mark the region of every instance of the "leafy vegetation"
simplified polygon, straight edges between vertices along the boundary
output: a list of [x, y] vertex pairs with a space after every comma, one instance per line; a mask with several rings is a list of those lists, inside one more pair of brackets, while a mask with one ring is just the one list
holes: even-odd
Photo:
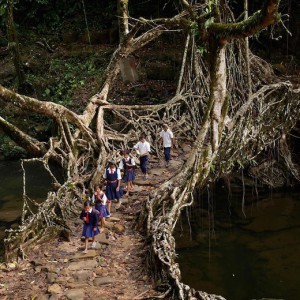
[[53, 81], [43, 92], [43, 98], [50, 100], [51, 99], [60, 104], [69, 105], [72, 103], [72, 96], [76, 90], [82, 88], [89, 79], [93, 77], [100, 78], [104, 70], [96, 67], [94, 58], [83, 63], [77, 59], [71, 59], [67, 60], [58, 58], [52, 60], [50, 68], [50, 75]]

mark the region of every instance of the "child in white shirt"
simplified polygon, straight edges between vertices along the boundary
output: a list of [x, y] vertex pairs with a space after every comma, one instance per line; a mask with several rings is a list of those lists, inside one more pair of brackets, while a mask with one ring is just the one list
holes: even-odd
[[148, 161], [150, 150], [150, 144], [146, 141], [145, 136], [143, 133], [140, 137], [140, 141], [133, 147], [134, 149], [139, 151], [140, 155], [140, 166], [141, 170], [144, 175], [144, 179], [145, 181], [148, 177], [147, 166], [148, 168]]

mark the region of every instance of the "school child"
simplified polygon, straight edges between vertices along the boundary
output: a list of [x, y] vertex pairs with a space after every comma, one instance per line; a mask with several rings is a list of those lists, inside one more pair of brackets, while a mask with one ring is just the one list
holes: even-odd
[[171, 150], [173, 149], [174, 141], [174, 137], [172, 131], [169, 129], [167, 124], [163, 124], [162, 126], [162, 130], [160, 133], [160, 144], [163, 145], [165, 161], [166, 161], [166, 167], [169, 167], [169, 163], [171, 156]]
[[101, 224], [101, 228], [102, 230], [105, 226], [105, 218], [107, 217], [111, 217], [106, 205], [107, 199], [107, 198], [104, 192], [102, 191], [100, 186], [99, 185], [95, 185], [94, 189], [95, 191], [92, 197], [92, 202], [95, 203], [95, 209], [100, 212], [99, 213], [98, 218], [99, 216]]
[[99, 235], [98, 220], [98, 216], [96, 210], [92, 208], [90, 202], [85, 200], [83, 209], [81, 213], [80, 218], [84, 221], [82, 234], [85, 238], [85, 248], [84, 253], [88, 253], [88, 244], [89, 238], [92, 238], [92, 248], [96, 247], [95, 237], [98, 233]]
[[129, 150], [125, 150], [123, 153], [124, 157], [121, 160], [119, 165], [119, 169], [124, 170], [124, 174], [123, 181], [127, 183], [127, 191], [125, 195], [126, 196], [128, 196], [130, 192], [133, 188], [133, 182], [135, 178], [135, 162], [133, 158], [129, 156], [130, 151]]
[[139, 151], [140, 155], [140, 166], [141, 170], [144, 175], [143, 179], [145, 180], [148, 179], [147, 167], [148, 165], [148, 159], [150, 151], [150, 144], [146, 141], [145, 134], [142, 134], [140, 137], [139, 142], [133, 147], [134, 149]]
[[[120, 170], [117, 166], [115, 161], [108, 161], [108, 166], [104, 171], [103, 177], [103, 181], [106, 181], [106, 196], [107, 198], [110, 202], [116, 199], [118, 200], [118, 207], [115, 208], [119, 208], [121, 204], [121, 198], [123, 195], [123, 191], [121, 185], [121, 174]], [[111, 202], [108, 206], [109, 214], [110, 212]]]

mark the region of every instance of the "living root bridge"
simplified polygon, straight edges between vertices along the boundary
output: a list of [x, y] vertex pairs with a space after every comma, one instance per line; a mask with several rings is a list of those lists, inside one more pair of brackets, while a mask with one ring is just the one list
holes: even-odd
[[181, 282], [179, 265], [176, 261], [175, 242], [173, 235], [173, 231], [183, 208], [192, 204], [193, 200], [193, 192], [196, 186], [202, 188], [208, 183], [225, 174], [229, 174], [236, 164], [236, 160], [241, 161], [245, 166], [260, 153], [277, 140], [281, 139], [283, 132], [289, 132], [295, 125], [300, 116], [300, 89], [294, 90], [291, 84], [285, 83], [280, 83], [272, 85], [265, 86], [255, 93], [247, 103], [240, 107], [238, 120], [232, 120], [235, 124], [229, 124], [225, 130], [226, 134], [217, 152], [213, 152], [210, 144], [205, 141], [209, 127], [209, 120], [204, 121], [189, 158], [183, 167], [174, 178], [165, 183], [157, 190], [151, 193], [140, 221], [146, 223], [150, 249], [148, 259], [148, 266], [158, 266], [152, 270], [154, 278], [158, 281], [168, 284], [171, 288], [166, 296], [172, 299], [224, 299], [223, 297], [196, 291]]
[[[172, 299], [224, 299], [221, 297], [194, 290], [181, 282], [179, 266], [176, 262], [175, 241], [172, 234], [182, 208], [192, 204], [194, 187], [201, 187], [221, 176], [229, 173], [236, 165], [238, 159], [245, 166], [263, 150], [292, 129], [299, 117], [299, 90], [294, 90], [290, 83], [280, 83], [263, 86], [258, 76], [252, 85], [257, 89], [247, 101], [242, 101], [240, 92], [246, 80], [236, 61], [243, 61], [242, 56], [233, 56], [230, 48], [228, 58], [234, 67], [230, 69], [229, 80], [236, 84], [230, 88], [232, 95], [226, 121], [221, 122], [222, 126], [220, 144], [214, 151], [210, 142], [211, 123], [210, 114], [212, 106], [208, 99], [209, 83], [207, 79], [207, 69], [199, 66], [205, 65], [201, 57], [194, 49], [195, 45], [191, 42], [183, 66], [183, 79], [176, 95], [165, 104], [149, 106], [137, 106], [127, 107], [109, 104], [104, 100], [98, 109], [97, 119], [97, 132], [95, 133], [81, 121], [81, 116], [77, 116], [80, 126], [74, 131], [70, 130], [69, 122], [73, 124], [71, 119], [64, 119], [62, 114], [57, 118], [60, 135], [49, 140], [46, 152], [40, 160], [48, 169], [48, 161], [53, 159], [66, 168], [68, 180], [54, 193], [50, 193], [46, 202], [38, 205], [29, 199], [24, 189], [24, 206], [22, 224], [17, 231], [10, 230], [5, 240], [6, 256], [8, 261], [18, 254], [25, 257], [25, 251], [37, 243], [45, 240], [62, 231], [68, 231], [67, 221], [81, 204], [80, 199], [88, 184], [92, 184], [102, 170], [109, 152], [116, 147], [125, 147], [129, 141], [136, 139], [138, 134], [143, 131], [149, 132], [152, 136], [156, 136], [162, 122], [170, 123], [179, 140], [184, 139], [188, 136], [195, 140], [194, 146], [186, 163], [176, 176], [152, 193], [141, 216], [140, 224], [145, 228], [150, 241], [150, 252], [148, 258], [149, 269], [154, 270], [153, 277], [170, 287], [168, 296]], [[119, 132], [104, 120], [106, 111], [123, 120], [123, 131]], [[199, 71], [198, 78], [204, 84], [201, 88], [196, 84], [194, 73]], [[187, 60], [197, 65], [191, 69], [185, 67]], [[89, 141], [91, 139], [101, 149], [97, 151]], [[36, 205], [38, 212], [30, 210], [31, 205]], [[24, 109], [27, 98], [22, 99], [18, 96], [13, 99], [25, 100]], [[138, 128], [136, 133], [131, 132], [133, 127]], [[59, 186], [58, 180], [53, 176], [53, 180]], [[84, 138], [84, 133], [88, 133], [88, 139]], [[1, 95], [2, 99], [6, 100], [5, 95]], [[271, 122], [272, 126], [265, 126]]]
[[[212, 8], [206, 3], [194, 7], [184, 0], [185, 11], [172, 18], [154, 20], [131, 20], [127, 11], [127, 5], [119, 5], [122, 41], [113, 56], [107, 70], [102, 89], [88, 101], [84, 112], [80, 115], [55, 103], [41, 101], [14, 93], [0, 86], [0, 100], [31, 112], [41, 114], [55, 120], [59, 132], [45, 144], [33, 139], [1, 118], [0, 126], [5, 127], [11, 138], [18, 142], [17, 136], [22, 138], [24, 147], [38, 147], [40, 160], [51, 174], [48, 162], [54, 159], [66, 172], [66, 182], [60, 185], [57, 179], [52, 176], [58, 188], [56, 192], [48, 193], [48, 199], [39, 205], [27, 197], [25, 187], [23, 192], [24, 205], [22, 223], [17, 231], [10, 230], [5, 241], [7, 261], [17, 254], [25, 255], [29, 248], [62, 230], [68, 230], [67, 221], [81, 203], [81, 195], [96, 182], [102, 172], [108, 158], [116, 158], [116, 149], [125, 149], [130, 141], [136, 140], [141, 132], [147, 132], [153, 145], [157, 146], [157, 135], [162, 123], [168, 123], [176, 135], [176, 139], [180, 142], [186, 139], [194, 140], [193, 148], [187, 161], [174, 177], [152, 192], [140, 217], [139, 224], [147, 233], [149, 244], [148, 266], [153, 274], [153, 278], [167, 286], [167, 293], [161, 297], [173, 299], [191, 299], [220, 300], [225, 298], [195, 290], [181, 282], [180, 270], [176, 260], [175, 243], [173, 232], [182, 209], [193, 203], [193, 192], [196, 186], [202, 188], [220, 176], [228, 174], [239, 165], [246, 166], [259, 154], [290, 131], [300, 116], [299, 98], [300, 90], [294, 90], [291, 84], [278, 82], [267, 63], [250, 54], [251, 64], [243, 56], [244, 43], [239, 41], [228, 44], [231, 40], [241, 37], [239, 30], [246, 24], [255, 30], [241, 36], [247, 36], [276, 21], [279, 0], [264, 0], [263, 10], [255, 16], [261, 16], [235, 24], [229, 35], [224, 25], [222, 32], [215, 33], [222, 20], [222, 14], [230, 16], [224, 20], [233, 19], [227, 4], [217, 4]], [[119, 73], [121, 60], [167, 31], [174, 29], [188, 32], [183, 54], [182, 64], [175, 96], [165, 104], [149, 106], [122, 106], [109, 104], [109, 95]], [[122, 121], [122, 128], [118, 131], [114, 125], [108, 122], [107, 113]], [[209, 64], [199, 51], [199, 47], [206, 46], [213, 63]], [[190, 32], [191, 26], [195, 21], [198, 25], [200, 41]], [[249, 78], [245, 66], [251, 67], [252, 86], [245, 92]], [[295, 167], [289, 156], [286, 160], [287, 165]], [[36, 205], [37, 213], [32, 209], [32, 205]], [[211, 10], [208, 14], [203, 12], [207, 9]], [[281, 152], [289, 155], [289, 151]], [[24, 169], [24, 184], [26, 179]]]

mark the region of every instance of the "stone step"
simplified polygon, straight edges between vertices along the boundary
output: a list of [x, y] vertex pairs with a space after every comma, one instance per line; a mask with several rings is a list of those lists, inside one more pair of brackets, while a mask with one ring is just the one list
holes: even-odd
[[73, 262], [66, 268], [71, 271], [82, 270], [90, 270], [96, 268], [98, 265], [97, 261], [92, 259], [88, 260], [81, 260], [77, 262]]
[[83, 288], [75, 288], [77, 289], [72, 289], [67, 291], [65, 295], [67, 299], [72, 300], [83, 300], [85, 297], [86, 296]]
[[166, 168], [161, 167], [163, 168], [155, 168], [151, 169], [150, 174], [153, 175], [157, 176], [161, 176], [169, 171], [166, 170]]
[[55, 283], [52, 285], [48, 286], [48, 290], [47, 288], [48, 293], [53, 294], [62, 294], [63, 290], [62, 290], [61, 286], [56, 283]]
[[[116, 217], [110, 217], [109, 220], [111, 222], [119, 222], [122, 220], [120, 218]], [[122, 203], [123, 203], [123, 202], [122, 201]]]
[[100, 234], [95, 237], [95, 241], [99, 242], [99, 243], [108, 245], [113, 244], [111, 240], [107, 239], [105, 234], [103, 233], [102, 233]]
[[171, 160], [170, 163], [170, 168], [174, 169], [178, 169], [177, 168], [179, 169], [183, 164], [183, 161], [179, 160]]
[[[70, 282], [71, 283], [67, 283], [66, 287], [71, 289], [75, 289], [77, 288], [81, 290], [84, 290], [86, 288], [90, 288], [90, 284], [86, 283]], [[49, 299], [48, 297], [47, 299]]]
[[[107, 221], [106, 221], [105, 225], [106, 223], [105, 227], [110, 230], [113, 228], [114, 224], [113, 222]], [[111, 218], [107, 219], [110, 220], [110, 219]]]
[[84, 259], [89, 259], [99, 256], [99, 255], [96, 251], [92, 249], [93, 250], [88, 250], [88, 253], [86, 253], [80, 252], [76, 254], [73, 256], [69, 257], [69, 260], [74, 261]]
[[73, 279], [74, 277], [75, 282], [85, 282], [89, 281], [89, 278], [90, 280], [92, 274], [91, 274], [90, 270], [78, 270], [80, 271], [76, 271], [72, 273]]
[[114, 279], [108, 276], [104, 276], [106, 277], [99, 277], [95, 278], [93, 283], [94, 283], [95, 286], [100, 286], [102, 285], [114, 283], [115, 281]]
[[154, 184], [149, 180], [149, 177], [147, 180], [143, 180], [141, 177], [140, 179], [136, 179], [134, 182], [135, 185], [142, 186], [149, 186]]

